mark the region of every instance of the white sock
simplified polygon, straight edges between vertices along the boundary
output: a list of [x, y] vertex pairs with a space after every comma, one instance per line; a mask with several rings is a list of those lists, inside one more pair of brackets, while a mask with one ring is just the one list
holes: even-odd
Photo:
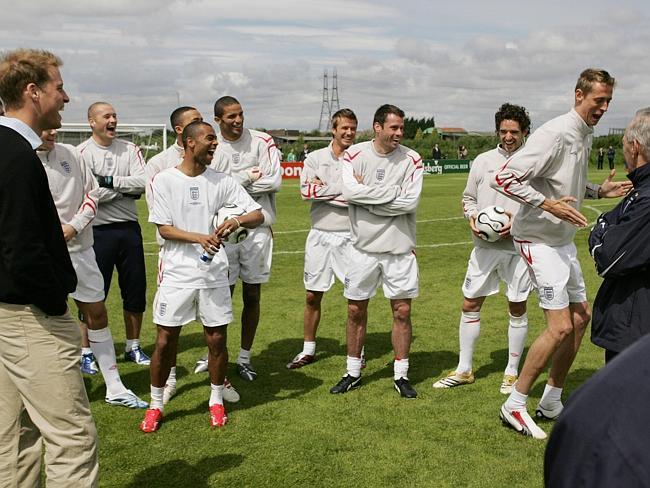
[[92, 351], [97, 361], [99, 368], [104, 379], [107, 391], [107, 396], [114, 396], [124, 393], [128, 390], [122, 383], [116, 361], [115, 351], [110, 329], [107, 327], [99, 330], [88, 329], [88, 337]]
[[403, 358], [401, 359], [395, 358], [394, 363], [394, 380], [399, 380], [397, 379], [403, 378], [408, 379], [409, 358]]
[[302, 354], [305, 355], [309, 355], [313, 356], [315, 355], [316, 347], [316, 342], [314, 341], [304, 341]]
[[129, 352], [135, 348], [139, 347], [140, 345], [140, 340], [138, 339], [126, 339], [125, 350], [125, 352]]
[[166, 385], [173, 386], [177, 385], [176, 384], [176, 367], [171, 367], [170, 372], [170, 373], [166, 382]]
[[516, 382], [511, 393], [506, 401], [506, 406], [513, 410], [525, 410], [526, 408], [527, 400], [528, 396], [518, 392], [516, 389]]
[[356, 378], [360, 377], [361, 373], [361, 358], [354, 358], [356, 357], [347, 356], [347, 374]]
[[516, 317], [510, 314], [508, 336], [509, 351], [508, 362], [504, 374], [516, 376], [518, 375], [518, 369], [522, 354], [524, 349], [528, 331], [528, 322], [527, 315], [525, 312], [522, 316]]
[[152, 385], [150, 386], [151, 398], [149, 408], [152, 409], [159, 409], [162, 413], [164, 408], [163, 405], [163, 397], [164, 387], [155, 387]]
[[365, 346], [366, 345], [362, 346], [361, 354], [361, 358], [365, 358]]
[[209, 406], [214, 406], [212, 405], [218, 404], [223, 405], [223, 393], [224, 385], [217, 385], [211, 384], [211, 392], [209, 402]]
[[556, 403], [561, 403], [561, 396], [563, 388], [553, 387], [546, 383], [544, 391], [539, 403], [547, 406], [551, 406]]
[[251, 356], [250, 351], [251, 350], [240, 349], [240, 351], [238, 357], [236, 361], [239, 364], [246, 364], [250, 363]]
[[480, 333], [480, 312], [462, 312], [459, 327], [459, 341], [460, 345], [459, 362], [455, 372], [459, 373], [469, 373], [472, 369], [472, 361], [475, 345]]
[[82, 347], [81, 352], [82, 355], [86, 355], [92, 353], [92, 351], [91, 347]]

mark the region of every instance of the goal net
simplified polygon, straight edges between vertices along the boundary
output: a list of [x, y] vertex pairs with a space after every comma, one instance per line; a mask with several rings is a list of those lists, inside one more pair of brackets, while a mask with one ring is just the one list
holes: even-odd
[[[126, 124], [120, 123], [117, 127], [117, 137], [131, 142], [137, 145], [141, 148], [145, 160], [151, 159], [151, 157], [167, 148], [167, 135], [166, 124]], [[87, 121], [86, 123], [63, 123], [61, 128], [57, 132], [57, 138], [58, 142], [71, 144], [76, 146], [90, 137], [92, 133]]]

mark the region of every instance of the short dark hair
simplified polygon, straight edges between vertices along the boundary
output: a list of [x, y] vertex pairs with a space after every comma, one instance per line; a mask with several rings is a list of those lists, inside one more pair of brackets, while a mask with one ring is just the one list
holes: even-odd
[[216, 101], [214, 105], [214, 115], [217, 117], [222, 117], [224, 112], [225, 107], [238, 104], [241, 105], [239, 101], [235, 98], [231, 96], [223, 96]]
[[184, 148], [188, 147], [187, 146], [187, 142], [188, 138], [195, 138], [201, 127], [206, 126], [212, 128], [212, 125], [206, 122], [202, 121], [194, 121], [189, 124], [183, 129], [182, 136], [182, 143]]
[[347, 119], [353, 120], [358, 124], [357, 118], [355, 114], [351, 109], [347, 108], [343, 108], [334, 113], [332, 116], [331, 122], [332, 128], [336, 128], [340, 119], [346, 118]]
[[99, 101], [93, 103], [88, 107], [87, 114], [89, 120], [93, 118], [95, 114], [94, 112], [96, 111], [97, 107], [105, 105], [105, 106], [109, 106], [112, 107], [112, 105], [108, 102], [103, 101]]
[[495, 126], [497, 133], [500, 129], [500, 125], [503, 120], [513, 120], [519, 123], [520, 128], [523, 133], [529, 132], [531, 123], [529, 115], [524, 107], [508, 103], [504, 103], [496, 113], [495, 116]]
[[180, 125], [180, 120], [183, 114], [187, 112], [192, 110], [196, 110], [196, 108], [188, 106], [183, 106], [178, 108], [177, 108], [171, 113], [170, 117], [170, 121], [172, 129], [178, 125]]
[[401, 118], [404, 118], [405, 114], [401, 109], [394, 105], [384, 104], [378, 108], [374, 115], [373, 120], [373, 124], [378, 123], [383, 126], [385, 122], [388, 115], [392, 114], [396, 115]]
[[588, 68], [581, 73], [577, 81], [575, 88], [576, 92], [579, 88], [584, 95], [588, 94], [593, 88], [594, 83], [603, 83], [608, 86], [615, 87], [617, 81], [608, 72], [602, 69]]

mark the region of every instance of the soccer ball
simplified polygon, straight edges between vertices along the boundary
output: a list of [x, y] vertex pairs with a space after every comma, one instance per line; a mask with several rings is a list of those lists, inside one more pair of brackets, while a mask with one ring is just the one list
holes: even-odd
[[495, 242], [500, 239], [499, 232], [507, 225], [510, 220], [510, 218], [503, 208], [498, 206], [491, 206], [485, 208], [479, 212], [476, 218], [475, 225], [479, 232], [479, 236], [483, 239], [489, 242]]
[[[216, 230], [225, 221], [233, 217], [238, 217], [246, 214], [246, 211], [240, 207], [234, 204], [225, 204], [217, 213], [213, 218], [213, 225]], [[249, 230], [241, 226], [222, 239], [226, 242], [233, 244], [240, 243], [248, 237]]]

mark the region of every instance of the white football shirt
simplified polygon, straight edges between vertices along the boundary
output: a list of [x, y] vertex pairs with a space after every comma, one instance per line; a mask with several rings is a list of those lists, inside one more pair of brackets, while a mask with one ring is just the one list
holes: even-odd
[[[232, 177], [209, 168], [199, 176], [189, 177], [176, 168], [161, 171], [154, 177], [152, 187], [152, 211], [149, 217], [150, 222], [161, 225], [171, 225], [181, 230], [206, 234], [214, 232], [212, 221], [218, 210], [227, 204], [234, 204], [249, 212], [256, 210], [261, 208]], [[199, 258], [204, 249], [198, 244], [169, 240], [165, 240], [160, 253], [158, 276], [158, 285], [186, 288], [209, 288], [228, 286], [228, 261], [223, 246], [215, 255], [211, 264], [207, 270], [198, 268]]]

